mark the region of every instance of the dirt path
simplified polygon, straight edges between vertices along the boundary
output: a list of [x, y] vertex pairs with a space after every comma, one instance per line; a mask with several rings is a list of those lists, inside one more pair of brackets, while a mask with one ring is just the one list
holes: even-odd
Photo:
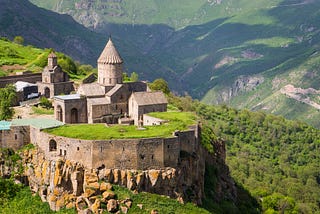
[[16, 106], [18, 107], [14, 107], [15, 113], [14, 117], [12, 118], [18, 118], [18, 116], [22, 117], [23, 118], [41, 118], [54, 119], [54, 115], [38, 114], [34, 114], [31, 106], [26, 106], [22, 107], [20, 106]]

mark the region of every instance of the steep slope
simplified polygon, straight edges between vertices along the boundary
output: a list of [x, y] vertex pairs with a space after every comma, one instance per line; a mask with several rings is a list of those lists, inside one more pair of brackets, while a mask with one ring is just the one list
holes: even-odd
[[[132, 46], [123, 50], [128, 57], [127, 62], [129, 68], [139, 73], [141, 78], [151, 80], [159, 76], [163, 77], [168, 80], [172, 89], [181, 93], [185, 91], [195, 98], [201, 99], [207, 103], [226, 103], [236, 107], [243, 107], [255, 110], [261, 109], [270, 112], [284, 115], [289, 118], [296, 118], [305, 120], [316, 126], [320, 125], [315, 121], [311, 121], [305, 116], [320, 116], [317, 109], [280, 93], [281, 88], [288, 84], [292, 84], [296, 87], [318, 89], [318, 53], [320, 37], [319, 32], [319, 12], [320, 2], [312, 0], [284, 0], [262, 1], [234, 0], [190, 1], [134, 1], [120, 0], [96, 1], [82, 0], [77, 1], [65, 0], [45, 1], [31, 0], [34, 4], [62, 13], [70, 14], [80, 23], [98, 32], [111, 33]], [[306, 113], [302, 114], [293, 113], [302, 106]], [[294, 80], [284, 80], [290, 76], [294, 76]], [[147, 61], [149, 65], [145, 66]]]

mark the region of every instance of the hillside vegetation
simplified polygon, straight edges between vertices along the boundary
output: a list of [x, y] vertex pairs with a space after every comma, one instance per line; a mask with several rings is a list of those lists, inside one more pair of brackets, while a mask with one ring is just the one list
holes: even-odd
[[[26, 46], [19, 44], [13, 42], [4, 37], [0, 39], [0, 76], [4, 76], [13, 75], [19, 71], [24, 71], [41, 72], [47, 64], [47, 58], [49, 54], [54, 50], [52, 49], [42, 49], [31, 46], [30, 45]], [[66, 72], [70, 75], [71, 79], [78, 81], [82, 79], [90, 73], [95, 72], [92, 66], [88, 65], [81, 65], [80, 63], [73, 61], [73, 59], [68, 56], [64, 54], [59, 52], [55, 52], [58, 58], [58, 63], [62, 68]]]
[[[1, 195], [0, 212], [2, 214], [6, 214], [11, 213], [13, 209], [15, 214], [39, 214], [43, 213], [48, 214], [61, 213], [73, 214], [77, 213], [75, 209], [63, 209], [57, 212], [51, 210], [48, 203], [43, 203], [38, 195], [33, 197], [29, 187], [24, 187], [21, 185], [14, 184], [13, 181], [0, 178], [0, 197]], [[180, 204], [178, 201], [157, 195], [148, 193], [144, 193], [134, 194], [129, 190], [118, 186], [114, 186], [116, 195], [118, 199], [124, 199], [131, 198], [133, 202], [132, 208], [128, 210], [128, 214], [138, 214], [142, 213], [149, 214], [153, 210], [157, 210], [161, 213], [181, 213], [208, 214], [209, 212], [190, 203]], [[141, 209], [137, 206], [139, 204], [143, 205]]]
[[[305, 89], [310, 87], [318, 90], [319, 74], [319, 20], [318, 9], [320, 5], [319, 1], [291, 0], [254, 1], [244, 0], [230, 0], [194, 1], [190, 0], [160, 1], [121, 0], [95, 1], [82, 0], [78, 1], [68, 0], [62, 1], [58, 0], [48, 1], [31, 0], [33, 4], [61, 13], [70, 15], [81, 24], [95, 31], [114, 35], [120, 39], [118, 45], [130, 71], [137, 71], [142, 79], [152, 80], [160, 76], [167, 79], [172, 89], [181, 93], [188, 92], [192, 97], [200, 99], [209, 104], [216, 104], [225, 103], [238, 108], [247, 108], [253, 110], [263, 110], [270, 113], [279, 114], [291, 119], [297, 119], [306, 121], [316, 127], [320, 127], [319, 121], [314, 119], [320, 116], [318, 109], [298, 99], [287, 96], [280, 92], [283, 87], [289, 84]], [[312, 95], [303, 95], [308, 99], [312, 99]]]
[[287, 120], [282, 117], [266, 114], [262, 112], [251, 112], [247, 110], [237, 110], [223, 106], [212, 106], [196, 103], [194, 107], [197, 113], [205, 119], [207, 124], [211, 127], [217, 136], [226, 140], [227, 152], [227, 164], [230, 168], [231, 174], [235, 181], [243, 186], [261, 203], [263, 210], [268, 213], [279, 212], [296, 213], [315, 213], [320, 212], [319, 202], [320, 196], [320, 131], [305, 124], [300, 122]]

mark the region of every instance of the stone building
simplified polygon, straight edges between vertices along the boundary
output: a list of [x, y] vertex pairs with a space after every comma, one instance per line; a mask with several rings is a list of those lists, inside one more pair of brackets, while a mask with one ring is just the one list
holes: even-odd
[[[142, 119], [144, 113], [155, 111], [167, 111], [167, 100], [162, 92], [149, 92], [146, 82], [123, 82], [123, 60], [114, 45], [110, 38], [97, 61], [98, 69], [98, 77], [97, 82], [80, 85], [77, 91], [77, 95], [69, 96], [58, 96], [54, 97], [55, 117], [58, 120], [67, 123], [108, 123], [112, 124], [116, 123], [126, 115], [129, 115], [136, 125], [139, 119]], [[133, 100], [131, 107], [128, 106], [129, 100]]]
[[52, 98], [54, 96], [64, 94], [70, 94], [70, 92], [74, 91], [73, 82], [69, 81], [69, 77], [67, 73], [63, 71], [61, 67], [58, 64], [57, 56], [53, 53], [51, 53], [48, 57], [48, 64], [44, 69], [42, 73], [42, 80], [41, 82], [37, 82], [38, 88], [39, 93], [44, 96], [48, 98]]
[[152, 112], [163, 112], [167, 110], [167, 100], [163, 93], [161, 92], [134, 92], [130, 97], [128, 102], [129, 112], [129, 117], [133, 119], [136, 126], [137, 125], [138, 125], [140, 119], [142, 119], [144, 114], [146, 114]]

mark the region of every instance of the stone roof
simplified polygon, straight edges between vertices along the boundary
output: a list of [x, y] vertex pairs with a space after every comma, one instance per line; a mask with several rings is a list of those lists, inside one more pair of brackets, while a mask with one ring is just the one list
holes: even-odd
[[68, 100], [81, 99], [81, 95], [79, 94], [71, 94], [67, 95], [63, 95], [55, 96], [53, 97], [56, 98], [63, 100]]
[[121, 84], [117, 84], [105, 95], [110, 97], [119, 90], [123, 85]]
[[111, 64], [119, 64], [123, 63], [123, 61], [121, 57], [115, 47], [110, 37], [109, 40], [106, 45], [99, 58], [98, 59], [98, 63]]
[[57, 57], [55, 53], [53, 52], [51, 52], [48, 56], [48, 58], [56, 58]]
[[87, 99], [88, 104], [91, 105], [103, 105], [110, 104], [110, 102], [105, 98], [89, 98], [91, 99]]
[[105, 91], [104, 87], [103, 87], [97, 83], [92, 83], [88, 84], [84, 84], [80, 85], [79, 90], [78, 88], [78, 93], [89, 97], [99, 96], [103, 96], [105, 95]]
[[143, 92], [148, 91], [148, 88], [146, 83], [144, 82], [126, 82], [128, 83], [123, 83], [123, 85], [125, 85], [128, 89], [128, 91], [133, 92]]
[[163, 92], [134, 92], [132, 95], [133, 97], [136, 101], [139, 106], [151, 105], [158, 104], [167, 104], [168, 102]]

